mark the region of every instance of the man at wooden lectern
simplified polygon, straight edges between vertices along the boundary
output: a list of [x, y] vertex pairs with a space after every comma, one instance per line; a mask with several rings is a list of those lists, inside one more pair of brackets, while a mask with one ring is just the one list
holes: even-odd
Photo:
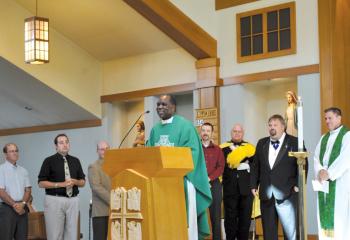
[[202, 239], [210, 234], [207, 216], [207, 209], [211, 203], [212, 200], [204, 156], [200, 139], [196, 130], [192, 123], [181, 116], [175, 114], [176, 106], [176, 102], [174, 97], [170, 95], [162, 95], [158, 100], [156, 109], [161, 121], [152, 128], [147, 145], [150, 146], [162, 146], [185, 147], [190, 147], [191, 149], [194, 168], [191, 172], [186, 175], [184, 180], [188, 221], [189, 240], [193, 240]]

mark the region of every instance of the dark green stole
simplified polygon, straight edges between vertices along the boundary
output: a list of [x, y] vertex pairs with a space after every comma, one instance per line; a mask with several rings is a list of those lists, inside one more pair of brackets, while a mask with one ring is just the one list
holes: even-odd
[[[321, 227], [325, 235], [330, 237], [334, 236], [334, 214], [335, 200], [336, 184], [336, 180], [334, 181], [329, 180], [329, 192], [330, 193], [326, 194], [322, 192], [318, 192], [319, 211], [319, 215]], [[339, 155], [341, 150], [342, 142], [344, 136], [348, 131], [348, 130], [344, 125], [340, 130], [332, 148], [328, 163], [329, 167]], [[319, 159], [323, 167], [323, 160], [327, 145], [330, 135], [329, 131], [322, 139], [320, 149], [320, 154]]]

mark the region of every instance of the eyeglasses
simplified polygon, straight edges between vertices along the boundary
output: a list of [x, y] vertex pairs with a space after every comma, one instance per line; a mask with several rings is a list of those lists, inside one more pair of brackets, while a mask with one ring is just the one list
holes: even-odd
[[17, 150], [9, 150], [5, 153], [18, 153], [19, 152], [18, 148]]
[[109, 146], [108, 148], [97, 148], [98, 151], [104, 151], [109, 150]]

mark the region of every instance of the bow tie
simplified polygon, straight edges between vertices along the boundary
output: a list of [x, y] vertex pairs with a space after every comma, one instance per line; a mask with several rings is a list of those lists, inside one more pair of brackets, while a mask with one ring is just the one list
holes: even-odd
[[277, 150], [279, 146], [280, 143], [279, 140], [273, 141], [271, 139], [271, 143], [275, 150]]

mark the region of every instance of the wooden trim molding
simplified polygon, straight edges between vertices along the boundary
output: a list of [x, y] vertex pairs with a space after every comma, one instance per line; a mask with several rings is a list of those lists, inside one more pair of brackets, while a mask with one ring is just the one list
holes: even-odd
[[224, 85], [243, 84], [245, 83], [257, 81], [270, 79], [284, 77], [289, 77], [308, 74], [317, 73], [319, 73], [319, 64], [313, 64], [315, 65], [310, 65], [298, 67], [297, 67], [275, 70], [263, 72], [244, 75], [236, 76], [225, 78], [224, 79]]
[[139, 90], [127, 92], [101, 96], [101, 103], [118, 101], [131, 100], [143, 98], [148, 96], [152, 96], [164, 94], [168, 94], [181, 92], [192, 91], [195, 89], [195, 83], [189, 83], [185, 84], [182, 84], [169, 86], [153, 88], [141, 90]]
[[[333, 44], [334, 39], [332, 29], [334, 28], [335, 10], [332, 1], [324, 1], [318, 0], [318, 12], [319, 40], [320, 76], [321, 98], [321, 119], [323, 119], [323, 110], [329, 107], [334, 105], [334, 97], [333, 82], [335, 81], [334, 76], [333, 64], [334, 58], [333, 53], [334, 55]], [[322, 132], [326, 132], [327, 130], [324, 124], [322, 126]]]
[[170, 1], [148, 0], [123, 0], [127, 4], [142, 15], [158, 28], [181, 46], [197, 59], [209, 58], [217, 56], [217, 41], [193, 21], [174, 5]]
[[212, 67], [219, 67], [220, 65], [220, 59], [218, 58], [205, 58], [207, 59], [202, 59], [195, 62], [195, 65], [196, 69]]
[[102, 125], [102, 123], [101, 119], [93, 119], [91, 120], [85, 120], [73, 122], [62, 123], [56, 124], [46, 125], [27, 127], [18, 128], [6, 129], [0, 129], [0, 136], [4, 136], [22, 134], [51, 131], [60, 130], [73, 129], [82, 128], [97, 127]]
[[258, 0], [215, 0], [215, 9], [218, 10], [224, 9], [227, 8], [236, 6], [253, 2], [257, 1]]

